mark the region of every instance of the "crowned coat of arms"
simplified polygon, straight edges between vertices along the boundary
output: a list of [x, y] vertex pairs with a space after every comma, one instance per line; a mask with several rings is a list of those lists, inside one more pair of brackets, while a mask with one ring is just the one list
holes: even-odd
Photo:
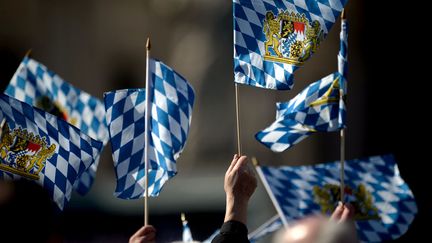
[[18, 127], [11, 131], [7, 123], [5, 122], [1, 125], [0, 148], [0, 170], [8, 172], [27, 178], [37, 180], [39, 179], [39, 174], [45, 166], [46, 162], [54, 153], [56, 148], [55, 144], [48, 145], [45, 137], [33, 134], [25, 129], [22, 129]]
[[280, 12], [276, 16], [272, 11], [268, 11], [265, 16], [263, 23], [263, 29], [266, 39], [264, 44], [265, 48], [265, 54], [264, 59], [268, 61], [281, 62], [298, 66], [303, 64], [317, 49], [321, 41], [324, 37], [323, 31], [320, 24], [317, 20], [311, 21], [306, 18], [305, 14], [295, 13], [287, 10]]

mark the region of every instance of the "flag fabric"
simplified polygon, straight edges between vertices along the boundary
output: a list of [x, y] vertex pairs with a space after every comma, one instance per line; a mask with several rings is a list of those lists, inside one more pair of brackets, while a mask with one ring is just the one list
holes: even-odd
[[[84, 133], [96, 140], [102, 141], [105, 146], [108, 140], [108, 132], [105, 117], [105, 111], [102, 101], [95, 97], [74, 87], [42, 64], [26, 56], [18, 68], [5, 91], [5, 94], [36, 107], [42, 109], [63, 119], [80, 129]], [[83, 195], [89, 191], [94, 181], [99, 161], [98, 157], [90, 168], [81, 175], [81, 177], [74, 186], [75, 190]]]
[[88, 169], [101, 152], [103, 146], [102, 142], [94, 140], [79, 130], [62, 119], [6, 95], [0, 93], [0, 121], [4, 121], [1, 128], [0, 151], [0, 178], [7, 180], [14, 180], [23, 178], [35, 181], [46, 189], [61, 211], [70, 199], [74, 184], [84, 171]]
[[340, 47], [338, 55], [338, 71], [341, 75], [345, 81], [340, 83], [340, 95], [343, 99], [340, 99], [339, 108], [339, 124], [346, 124], [346, 115], [345, 98], [347, 91], [347, 84], [346, 79], [347, 81], [348, 65], [348, 24], [346, 19], [342, 17], [341, 21], [340, 42]]
[[234, 26], [234, 74], [236, 83], [245, 84], [268, 89], [289, 90], [293, 84], [293, 74], [296, 69], [309, 59], [312, 54], [316, 52], [319, 46], [340, 14], [348, 0], [233, 0]]
[[[384, 155], [346, 161], [345, 168], [345, 199], [355, 207], [355, 222], [359, 238], [363, 242], [379, 242], [396, 239], [407, 231], [417, 212], [416, 202], [410, 189], [400, 175], [398, 167], [392, 155]], [[265, 166], [257, 167], [260, 175], [279, 205], [284, 216], [288, 223], [311, 214], [317, 214], [322, 213], [330, 215], [334, 210], [340, 198], [340, 183], [339, 179], [340, 169], [340, 161], [309, 166], [300, 166], [292, 167], [288, 166], [274, 167]]]
[[220, 233], [220, 229], [216, 229], [218, 230], [214, 230], [216, 231], [205, 240], [201, 242], [203, 243], [211, 243], [214, 238]]
[[311, 84], [294, 98], [288, 102], [278, 103], [276, 105], [277, 112], [275, 122], [267, 128], [259, 132], [255, 135], [256, 139], [264, 145], [276, 152], [281, 152], [296, 144], [311, 134], [317, 132], [327, 132], [338, 131], [346, 125], [339, 123], [341, 102], [340, 97], [340, 85], [345, 81], [341, 75], [336, 72]]
[[303, 140], [311, 134], [318, 131], [325, 132], [337, 131], [345, 127], [346, 121], [346, 113], [345, 98], [347, 91], [346, 77], [347, 73], [347, 56], [348, 44], [347, 23], [346, 19], [342, 19], [341, 23], [340, 42], [340, 49], [338, 55], [338, 72], [332, 74], [310, 85], [293, 99], [288, 102], [281, 103], [277, 103], [276, 107], [277, 111], [276, 116], [276, 121], [270, 126], [262, 131], [258, 132], [255, 136], [257, 140], [275, 152], [281, 152]]
[[248, 234], [249, 241], [252, 243], [256, 242], [263, 237], [268, 234], [276, 231], [283, 227], [283, 225], [282, 220], [281, 220], [279, 215], [275, 215], [262, 225], [258, 228], [252, 232]]
[[[157, 196], [165, 182], [177, 174], [176, 161], [185, 145], [191, 122], [194, 97], [194, 92], [192, 86], [182, 76], [160, 61], [150, 59], [151, 82], [154, 84], [151, 107], [151, 136], [149, 136], [149, 196]], [[145, 168], [144, 157], [145, 90], [142, 89], [112, 91], [104, 94], [108, 125], [117, 180], [115, 195], [120, 198], [127, 199], [134, 199], [142, 197], [144, 193]]]
[[191, 231], [188, 225], [188, 223], [185, 219], [183, 222], [182, 220], [183, 229], [182, 238], [182, 242], [193, 242], [193, 239]]

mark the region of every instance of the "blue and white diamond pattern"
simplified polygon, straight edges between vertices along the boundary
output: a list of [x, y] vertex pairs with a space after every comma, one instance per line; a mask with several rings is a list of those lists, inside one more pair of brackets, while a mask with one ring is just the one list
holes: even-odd
[[[46, 165], [39, 175], [40, 177], [37, 183], [43, 186], [48, 192], [61, 211], [70, 199], [74, 183], [79, 179], [82, 174], [90, 167], [99, 156], [103, 146], [102, 142], [94, 140], [75, 127], [51, 114], [45, 112], [20, 101], [0, 93], [0, 121], [5, 119], [11, 129], [18, 128], [25, 129], [33, 134], [38, 135], [47, 139], [47, 144], [56, 144], [56, 151], [51, 158], [46, 160]], [[0, 178], [9, 180], [20, 179], [21, 176], [0, 170]]]
[[298, 143], [309, 136], [309, 135], [315, 131], [299, 123], [292, 119], [282, 119], [277, 120], [271, 125], [267, 128], [257, 133], [255, 137], [258, 141], [275, 152], [282, 152], [287, 149]]
[[266, 235], [278, 230], [283, 227], [283, 223], [279, 215], [275, 215], [258, 228], [252, 232], [248, 234], [249, 242], [253, 243], [257, 241]]
[[[348, 65], [348, 24], [346, 19], [342, 19], [341, 21], [340, 42], [340, 47], [338, 55], [338, 71], [341, 75], [344, 78], [345, 82], [341, 82], [341, 86], [340, 89], [342, 93], [341, 96], [343, 96], [347, 94], [347, 84], [346, 79], [347, 81]], [[345, 102], [341, 99], [339, 110], [340, 111], [339, 116], [339, 123], [341, 124], [345, 124], [346, 116], [346, 111]]]
[[[97, 140], [102, 141], [104, 145], [108, 142], [108, 131], [105, 119], [105, 110], [103, 104], [98, 98], [94, 97], [87, 93], [74, 87], [42, 64], [26, 56], [18, 68], [5, 91], [6, 94], [19, 100], [36, 107], [39, 99], [44, 96], [60, 105], [74, 121], [74, 125], [78, 127], [82, 132]], [[88, 170], [84, 172], [81, 178], [74, 187], [80, 194], [86, 194], [90, 189], [96, 175], [99, 159], [98, 157]]]
[[74, 87], [52, 71], [48, 70], [47, 67], [33, 59], [26, 57], [21, 63], [6, 89], [5, 93], [10, 96], [36, 107], [39, 97], [46, 96], [57, 103], [61, 105], [62, 108], [66, 109], [68, 116], [76, 119], [76, 126], [82, 131], [94, 139], [102, 141], [106, 144], [108, 140], [108, 132], [105, 120], [105, 110], [102, 102], [98, 99], [85, 92]]
[[[373, 156], [368, 158], [351, 160], [346, 162], [345, 169], [345, 181], [346, 185], [352, 188], [356, 188], [361, 184], [365, 185], [367, 189], [372, 195], [374, 204], [378, 209], [378, 214], [382, 220], [362, 220], [356, 221], [357, 230], [359, 237], [362, 242], [380, 242], [395, 239], [404, 234], [413, 220], [417, 212], [417, 208], [414, 197], [410, 189], [401, 177], [398, 168], [392, 155], [386, 155], [382, 156]], [[320, 164], [312, 166], [303, 166], [291, 167], [287, 166], [277, 167], [262, 166], [257, 168], [264, 174], [264, 178], [281, 209], [287, 221], [291, 222], [307, 215], [320, 213], [320, 206], [314, 201], [313, 186], [318, 186], [322, 187], [326, 184], [332, 184], [339, 185], [340, 162], [336, 161], [331, 163]]]
[[[157, 196], [165, 182], [177, 173], [176, 160], [184, 148], [191, 123], [194, 94], [192, 86], [182, 77], [169, 67], [157, 60], [150, 60], [150, 68], [154, 91], [152, 97], [151, 130], [149, 156], [150, 161], [149, 172], [149, 195]], [[111, 143], [112, 147], [114, 164], [116, 169], [117, 183], [115, 194], [118, 198], [129, 199], [135, 199], [143, 196], [145, 191], [144, 184], [145, 177], [144, 148], [145, 90], [140, 88], [135, 90], [122, 90], [105, 93], [104, 97]]]
[[277, 110], [276, 115], [276, 120], [267, 128], [257, 133], [255, 136], [257, 140], [267, 147], [276, 152], [281, 152], [293, 146], [311, 134], [318, 131], [323, 132], [327, 132], [338, 131], [345, 124], [339, 124], [339, 113], [340, 101], [335, 102], [333, 101], [323, 103], [319, 105], [312, 105], [312, 103], [324, 98], [327, 92], [330, 91], [328, 98], [332, 98], [339, 99], [339, 89], [333, 89], [333, 84], [342, 78], [338, 73], [334, 73], [324, 78], [313, 83], [291, 100], [289, 102], [277, 103], [276, 106]]
[[323, 34], [326, 35], [336, 20], [343, 8], [347, 0], [312, 0], [308, 1], [302, 0], [233, 0], [234, 22], [234, 64], [235, 82], [263, 88], [285, 90], [291, 89], [293, 82], [293, 73], [299, 67], [289, 64], [272, 62], [264, 60], [265, 50], [264, 43], [266, 39], [262, 24], [264, 20], [267, 11], [272, 11], [275, 15], [281, 11], [289, 10], [296, 13], [305, 14], [306, 18], [312, 21], [317, 20], [321, 25], [323, 29]]
[[291, 33], [286, 39], [282, 41], [281, 49], [281, 53], [285, 56], [289, 56], [290, 50], [291, 45], [296, 41], [297, 35], [296, 33]]

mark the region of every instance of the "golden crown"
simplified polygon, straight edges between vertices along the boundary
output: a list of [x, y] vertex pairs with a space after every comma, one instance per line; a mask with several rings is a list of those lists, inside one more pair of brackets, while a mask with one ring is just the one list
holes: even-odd
[[293, 12], [289, 12], [287, 9], [286, 11], [280, 12], [278, 15], [281, 19], [293, 22], [298, 22], [306, 24], [310, 23], [309, 22], [309, 21], [304, 13], [302, 14]]

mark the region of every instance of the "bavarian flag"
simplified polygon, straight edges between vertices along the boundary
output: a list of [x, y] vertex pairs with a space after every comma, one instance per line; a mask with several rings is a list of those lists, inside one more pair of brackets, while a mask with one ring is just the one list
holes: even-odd
[[347, 0], [309, 0], [305, 1], [289, 0], [233, 0], [234, 28], [234, 70], [235, 82], [269, 89], [286, 90], [291, 89], [293, 82], [293, 73], [317, 51], [320, 45], [342, 11]]
[[[393, 155], [383, 155], [346, 161], [345, 168], [345, 195], [346, 201], [352, 204], [355, 209], [354, 218], [358, 236], [361, 242], [380, 242], [397, 239], [407, 231], [417, 212], [417, 206], [412, 192], [401, 176]], [[327, 163], [310, 166], [284, 166], [278, 167], [258, 166], [257, 170], [259, 175], [268, 189], [269, 194], [274, 197], [281, 214], [280, 216], [285, 225], [312, 214], [324, 214], [331, 215], [340, 200], [340, 161], [335, 162]]]
[[346, 125], [339, 122], [346, 121], [341, 119], [340, 113], [345, 112], [343, 99], [341, 99], [341, 87], [345, 81], [339, 73], [335, 72], [311, 84], [291, 100], [288, 102], [281, 102], [276, 104], [276, 119], [270, 126], [259, 132], [255, 136], [258, 141], [275, 152], [281, 152], [289, 148], [298, 143], [310, 135], [317, 132], [331, 132], [338, 131]]
[[[176, 162], [186, 145], [192, 119], [192, 113], [195, 95], [192, 85], [183, 77], [169, 66], [156, 59], [150, 59], [149, 72], [150, 99], [151, 103], [149, 138], [149, 145], [148, 194], [154, 197], [158, 196], [165, 183], [177, 174], [177, 167]], [[145, 89], [128, 89], [109, 92], [104, 93], [105, 104], [114, 164], [117, 180], [117, 184], [114, 195], [123, 199], [136, 199], [144, 196], [145, 190], [144, 183], [146, 179], [144, 155], [145, 151], [145, 116], [146, 94]]]
[[[108, 140], [108, 131], [105, 119], [105, 110], [102, 101], [95, 97], [73, 86], [58, 75], [39, 62], [26, 56], [22, 61], [6, 89], [5, 94], [44, 110], [61, 118], [80, 129], [83, 133], [88, 135], [94, 139], [101, 141], [106, 144]], [[88, 170], [84, 172], [74, 186], [75, 190], [83, 195], [89, 191], [95, 178], [99, 161], [98, 157]]]
[[94, 162], [99, 156], [104, 144], [91, 138], [72, 125], [52, 114], [45, 112], [30, 105], [0, 93], [0, 119], [1, 123], [0, 150], [0, 179], [13, 180], [24, 178], [36, 182], [46, 189], [61, 211], [71, 197], [73, 186], [81, 176]]

